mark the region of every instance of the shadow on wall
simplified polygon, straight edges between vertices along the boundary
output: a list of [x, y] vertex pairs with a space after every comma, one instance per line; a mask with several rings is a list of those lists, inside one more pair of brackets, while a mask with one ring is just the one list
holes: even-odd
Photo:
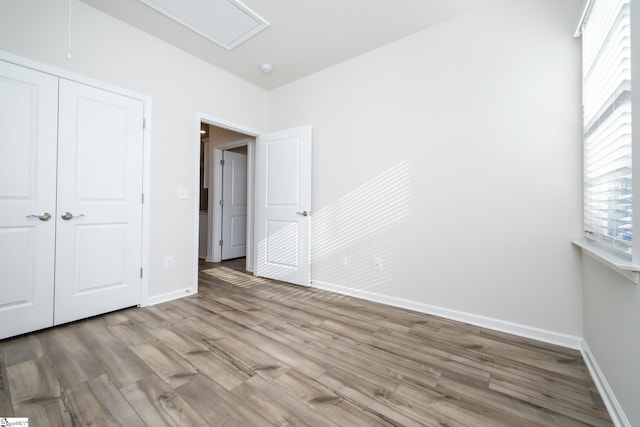
[[393, 228], [409, 219], [411, 205], [411, 167], [410, 160], [406, 159], [337, 200], [328, 206], [313, 213], [311, 224], [311, 234], [312, 278], [315, 282], [319, 281], [348, 288], [376, 292], [389, 288], [392, 284], [394, 269], [397, 263], [389, 236]]

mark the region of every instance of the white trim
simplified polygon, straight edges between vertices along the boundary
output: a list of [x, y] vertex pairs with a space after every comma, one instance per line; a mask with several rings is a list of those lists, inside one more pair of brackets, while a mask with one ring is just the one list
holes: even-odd
[[59, 68], [0, 50], [0, 60], [48, 74], [61, 78], [133, 98], [143, 102], [143, 116], [146, 125], [143, 134], [143, 184], [144, 202], [142, 209], [141, 267], [143, 271], [143, 276], [141, 280], [140, 306], [145, 306], [149, 304], [149, 297], [150, 253], [150, 229], [151, 195], [150, 169], [151, 165], [151, 135], [152, 113], [152, 97], [120, 87], [90, 78]]
[[441, 317], [470, 324], [535, 340], [577, 350], [582, 349], [582, 338], [575, 336], [560, 333], [492, 318], [412, 301], [404, 299], [362, 290], [345, 287], [321, 281], [313, 280], [311, 286], [326, 290], [392, 306]]
[[615, 396], [602, 371], [596, 361], [595, 357], [591, 351], [586, 341], [583, 339], [580, 351], [603, 401], [613, 422], [616, 427], [631, 427], [631, 423], [626, 416], [621, 406]]
[[640, 152], [640, 138], [636, 137], [640, 134], [640, 111], [637, 107], [640, 103], [640, 92], [636, 85], [640, 78], [640, 12], [638, 2], [630, 1], [630, 15], [631, 77], [632, 85], [631, 96], [632, 114], [631, 123], [632, 147], [631, 173], [632, 201], [632, 233], [634, 241], [632, 245], [632, 260], [636, 262], [640, 262], [640, 245], [638, 244], [638, 230], [640, 230], [640, 200], [639, 194], [640, 184], [640, 163], [638, 155]]
[[221, 231], [218, 226], [221, 222], [222, 213], [218, 201], [222, 199], [222, 169], [220, 162], [222, 159], [222, 150], [212, 147], [212, 160], [211, 164], [213, 169], [210, 175], [212, 178], [209, 188], [209, 192], [211, 201], [210, 205], [209, 229], [209, 233], [211, 237], [211, 258], [206, 260], [210, 262], [221, 262], [221, 249], [219, 244], [215, 244], [221, 240]]
[[593, 2], [592, 0], [583, 0], [583, 3], [578, 23], [575, 30], [574, 37], [577, 38], [581, 37], [582, 33], [582, 27], [585, 22], [586, 16], [587, 18], [587, 13], [590, 7]]
[[255, 20], [255, 26], [245, 33], [238, 36], [229, 43], [219, 40], [215, 38], [201, 27], [195, 26], [188, 20], [189, 16], [184, 19], [179, 15], [164, 8], [151, 0], [138, 0], [146, 5], [192, 31], [221, 47], [229, 51], [266, 29], [270, 26], [269, 22], [255, 12], [239, 0], [228, 0], [228, 2], [235, 6], [239, 11], [251, 19]]
[[148, 305], [155, 305], [190, 296], [195, 294], [191, 288], [185, 288], [187, 289], [182, 289], [165, 293], [163, 294], [153, 296], [148, 298]]
[[194, 238], [193, 242], [192, 273], [192, 288], [194, 293], [198, 293], [199, 280], [198, 279], [199, 251], [199, 237], [200, 211], [199, 207], [200, 197], [200, 162], [201, 140], [201, 135], [200, 131], [201, 127], [201, 121], [196, 117], [197, 122], [194, 128], [194, 138], [196, 141], [194, 153], [194, 160], [195, 167], [193, 191], [193, 208], [196, 213], [193, 224], [193, 234]]
[[640, 280], [640, 265], [634, 263], [628, 259], [589, 240], [573, 240], [572, 243], [582, 249], [582, 253], [607, 266], [621, 275], [633, 283], [638, 284]]
[[216, 178], [215, 171], [215, 163], [214, 159], [215, 155], [215, 147], [213, 147], [213, 142], [209, 137], [210, 143], [208, 151], [209, 159], [209, 166], [210, 170], [208, 176], [208, 186], [207, 225], [207, 253], [205, 261], [210, 262], [219, 262], [220, 258], [216, 261], [215, 257], [216, 253], [214, 241], [214, 228], [215, 220], [212, 215], [215, 215], [214, 203]]
[[141, 259], [143, 272], [143, 276], [141, 280], [141, 306], [145, 306], [149, 304], [149, 278], [151, 270], [150, 267], [150, 244], [151, 228], [150, 224], [152, 195], [151, 194], [151, 159], [152, 117], [152, 106], [151, 97], [146, 97], [143, 99], [144, 105], [144, 113], [145, 127], [143, 131], [144, 138], [143, 167], [143, 193], [144, 201], [142, 207], [142, 238]]
[[254, 249], [257, 245], [255, 244], [254, 229], [255, 201], [255, 147], [256, 141], [254, 137], [252, 142], [247, 145], [247, 169], [248, 173], [247, 194], [247, 237], [246, 265], [245, 269], [253, 274], [254, 268]]
[[199, 118], [199, 122], [204, 122], [211, 125], [233, 131], [235, 132], [244, 134], [251, 137], [256, 137], [262, 133], [261, 131], [241, 125], [231, 121], [212, 116], [209, 116], [203, 113], [196, 113]]

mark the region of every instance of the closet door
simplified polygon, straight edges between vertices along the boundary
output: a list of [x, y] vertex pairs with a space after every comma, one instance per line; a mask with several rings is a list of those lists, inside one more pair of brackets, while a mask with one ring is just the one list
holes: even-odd
[[55, 223], [57, 111], [58, 81], [57, 77], [0, 61], [0, 339], [51, 326], [53, 319]]
[[60, 78], [58, 159], [57, 236], [56, 242], [55, 301], [55, 325], [139, 304], [141, 300], [141, 245], [143, 137], [143, 101]]

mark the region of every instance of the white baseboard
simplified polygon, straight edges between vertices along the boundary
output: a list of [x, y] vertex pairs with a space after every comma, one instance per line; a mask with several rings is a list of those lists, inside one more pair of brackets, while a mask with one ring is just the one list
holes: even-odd
[[[463, 322], [469, 324], [536, 340], [580, 351], [597, 388], [616, 427], [632, 427], [622, 409], [598, 364], [586, 341], [579, 337], [541, 329], [502, 320], [444, 308], [372, 292], [345, 287], [321, 281], [313, 281], [311, 286], [316, 288], [330, 291], [392, 306]], [[149, 297], [147, 305], [153, 305], [189, 296], [194, 293], [192, 289], [185, 289]]]
[[598, 364], [586, 341], [583, 340], [582, 345], [581, 352], [589, 371], [611, 417], [613, 422], [616, 427], [631, 427], [631, 424], [622, 409]]
[[349, 288], [325, 282], [313, 280], [312, 286], [318, 288], [363, 299], [423, 313], [437, 316], [519, 336], [577, 350], [582, 350], [583, 339], [579, 337], [541, 329], [497, 319], [435, 306], [367, 291]]
[[185, 289], [174, 291], [149, 297], [147, 301], [147, 305], [154, 305], [193, 295], [195, 293], [192, 288]]
[[320, 281], [313, 281], [311, 285], [317, 288], [376, 302], [427, 314], [433, 315], [482, 327], [573, 349], [580, 351], [587, 366], [591, 376], [595, 383], [615, 426], [620, 427], [632, 427], [622, 409], [590, 349], [584, 339], [577, 337], [505, 321], [416, 302], [404, 299], [346, 287]]

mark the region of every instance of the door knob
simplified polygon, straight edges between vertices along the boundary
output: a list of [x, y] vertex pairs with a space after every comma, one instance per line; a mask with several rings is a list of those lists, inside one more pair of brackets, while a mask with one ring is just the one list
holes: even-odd
[[310, 212], [306, 211], [302, 211], [304, 212], [296, 212], [296, 214], [306, 217], [310, 215]]
[[31, 218], [32, 217], [40, 219], [42, 221], [47, 221], [51, 218], [51, 214], [47, 212], [45, 212], [39, 215], [31, 214], [33, 215], [27, 215], [27, 218]]
[[72, 213], [68, 212], [64, 212], [61, 216], [62, 219], [66, 221], [70, 220], [75, 217], [83, 217], [86, 215], [82, 214], [74, 215]]

